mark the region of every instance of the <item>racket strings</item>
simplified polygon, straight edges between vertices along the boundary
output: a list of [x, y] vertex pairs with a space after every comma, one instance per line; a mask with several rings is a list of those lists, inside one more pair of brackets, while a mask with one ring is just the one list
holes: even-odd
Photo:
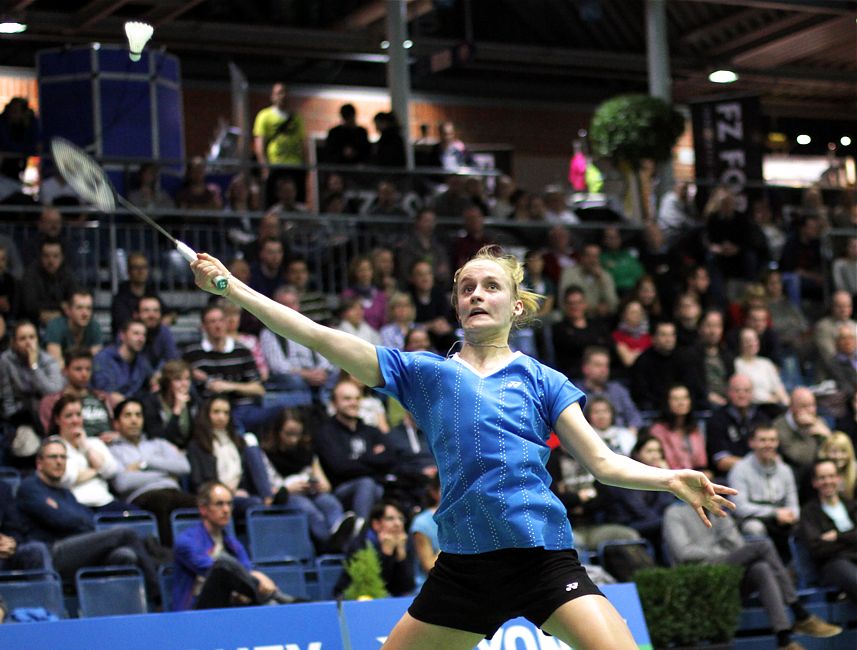
[[109, 180], [105, 172], [93, 159], [80, 149], [66, 140], [59, 138], [53, 138], [51, 145], [54, 160], [60, 172], [66, 181], [80, 196], [103, 212], [112, 212], [115, 208], [115, 196]]

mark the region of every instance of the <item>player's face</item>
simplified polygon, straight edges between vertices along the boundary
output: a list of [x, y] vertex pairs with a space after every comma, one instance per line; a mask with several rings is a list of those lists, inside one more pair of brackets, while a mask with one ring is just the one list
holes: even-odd
[[489, 260], [476, 260], [467, 263], [459, 276], [457, 292], [457, 311], [460, 322], [465, 330], [494, 329], [504, 329], [508, 331], [515, 316], [521, 313], [523, 306], [520, 300], [513, 300], [512, 282], [505, 270], [498, 264]]

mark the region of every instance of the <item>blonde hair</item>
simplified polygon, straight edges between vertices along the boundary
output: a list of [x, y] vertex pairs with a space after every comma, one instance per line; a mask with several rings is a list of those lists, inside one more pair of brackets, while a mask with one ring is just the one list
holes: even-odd
[[521, 313], [513, 317], [513, 326], [519, 328], [525, 326], [535, 318], [539, 309], [540, 301], [544, 296], [523, 288], [524, 267], [515, 256], [504, 252], [500, 246], [494, 245], [484, 246], [454, 273], [451, 299], [453, 307], [457, 311], [457, 302], [458, 282], [463, 269], [471, 262], [484, 260], [493, 262], [502, 268], [512, 284], [512, 301], [521, 301], [523, 308]]
[[849, 436], [845, 433], [841, 431], [834, 431], [823, 441], [819, 448], [818, 454], [819, 458], [829, 458], [829, 449], [834, 446], [844, 448], [848, 457], [847, 466], [841, 471], [841, 475], [844, 485], [843, 493], [848, 498], [853, 500], [855, 493], [855, 487], [857, 487], [857, 461], [853, 444]]

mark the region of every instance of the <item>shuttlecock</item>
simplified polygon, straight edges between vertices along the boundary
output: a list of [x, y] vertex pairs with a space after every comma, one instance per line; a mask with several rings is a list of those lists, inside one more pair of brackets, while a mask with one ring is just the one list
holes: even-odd
[[128, 39], [130, 51], [129, 56], [130, 60], [135, 62], [140, 60], [142, 51], [145, 45], [151, 37], [153, 33], [153, 26], [140, 22], [125, 22], [125, 31]]

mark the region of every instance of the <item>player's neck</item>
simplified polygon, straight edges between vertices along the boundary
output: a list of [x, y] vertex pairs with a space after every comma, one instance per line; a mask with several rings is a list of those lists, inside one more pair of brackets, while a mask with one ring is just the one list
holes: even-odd
[[507, 341], [471, 341], [465, 340], [459, 354], [461, 358], [477, 368], [482, 369], [497, 363], [506, 361], [512, 353]]

